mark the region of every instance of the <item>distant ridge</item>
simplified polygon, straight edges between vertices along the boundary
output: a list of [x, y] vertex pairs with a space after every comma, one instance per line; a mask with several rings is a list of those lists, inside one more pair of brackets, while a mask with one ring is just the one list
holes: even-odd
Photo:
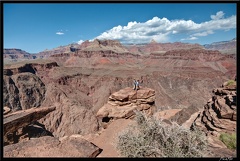
[[178, 42], [170, 43], [159, 43], [155, 41], [157, 40], [152, 39], [149, 43], [135, 44], [124, 44], [117, 40], [102, 40], [96, 39], [92, 41], [87, 40], [80, 44], [74, 43], [62, 46], [57, 47], [52, 49], [45, 50], [38, 53], [37, 54], [29, 53], [21, 49], [12, 48], [4, 49], [4, 58], [8, 58], [13, 59], [24, 57], [25, 58], [31, 59], [31, 57], [38, 58], [42, 58], [47, 57], [54, 54], [66, 53], [70, 52], [70, 47], [73, 46], [79, 50], [88, 51], [111, 50], [119, 53], [123, 53], [128, 52], [136, 54], [147, 54], [159, 52], [165, 52], [170, 50], [179, 49], [202, 48], [204, 48], [210, 50], [218, 50], [223, 53], [230, 54], [236, 54], [236, 38], [231, 39], [233, 40], [226, 41], [212, 42], [214, 43], [204, 45], [187, 43]]
[[203, 45], [206, 49], [213, 50], [218, 50], [223, 53], [228, 54], [236, 54], [236, 38], [232, 38], [234, 39], [228, 41], [224, 41], [214, 42], [210, 44], [207, 44]]
[[4, 48], [3, 54], [31, 54], [21, 49], [11, 48], [6, 48], [5, 50]]

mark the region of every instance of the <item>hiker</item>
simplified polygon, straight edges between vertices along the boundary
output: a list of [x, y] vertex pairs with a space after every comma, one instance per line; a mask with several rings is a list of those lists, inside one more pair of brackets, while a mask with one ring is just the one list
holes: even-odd
[[139, 86], [140, 83], [138, 79], [137, 82], [135, 78], [133, 82], [134, 85], [133, 90], [139, 90], [140, 88], [140, 84]]
[[136, 87], [137, 82], [136, 79], [134, 79], [133, 84], [133, 90], [134, 90], [138, 89], [136, 88], [137, 86]]
[[138, 79], [136, 82], [136, 90], [139, 90], [140, 88], [140, 84], [139, 86], [140, 83]]

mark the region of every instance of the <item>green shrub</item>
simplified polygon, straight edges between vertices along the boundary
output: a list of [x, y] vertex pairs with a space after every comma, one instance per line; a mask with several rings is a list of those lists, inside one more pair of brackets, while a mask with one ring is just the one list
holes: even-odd
[[226, 86], [235, 85], [236, 83], [236, 81], [232, 80], [228, 80]]
[[220, 134], [220, 140], [230, 149], [236, 149], [236, 133], [229, 134], [227, 133], [224, 133]]
[[118, 138], [117, 147], [122, 156], [129, 157], [202, 157], [206, 155], [208, 151], [207, 146], [207, 140], [206, 135], [202, 132], [195, 128], [194, 130], [187, 129], [181, 126], [174, 122], [172, 122], [172, 125], [168, 125], [165, 123], [152, 117], [148, 117], [140, 112], [136, 112], [136, 117], [135, 117], [137, 124], [136, 126], [131, 126], [125, 131], [119, 134]]

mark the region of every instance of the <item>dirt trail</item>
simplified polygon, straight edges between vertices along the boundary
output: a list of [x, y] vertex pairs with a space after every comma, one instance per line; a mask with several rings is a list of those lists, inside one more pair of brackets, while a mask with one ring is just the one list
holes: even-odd
[[99, 133], [101, 133], [98, 135], [90, 136], [87, 138], [86, 139], [90, 141], [97, 146], [104, 150], [96, 157], [121, 157], [121, 156], [118, 152], [116, 147], [117, 139], [117, 134], [121, 132], [127, 128], [127, 126], [134, 123], [134, 120], [126, 119], [118, 119], [111, 122], [106, 129], [102, 129]]

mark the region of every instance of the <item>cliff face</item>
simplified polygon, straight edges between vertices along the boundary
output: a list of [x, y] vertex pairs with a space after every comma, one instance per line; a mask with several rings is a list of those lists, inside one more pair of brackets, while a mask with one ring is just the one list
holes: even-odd
[[237, 107], [236, 100], [237, 96], [236, 89], [236, 82], [232, 81], [229, 81], [224, 83], [221, 88], [217, 88], [213, 89], [213, 95], [211, 99], [209, 99], [202, 110], [200, 110], [197, 116], [192, 123], [192, 126], [194, 126], [205, 132], [207, 135], [209, 145], [210, 149], [212, 152], [212, 156], [231, 157], [236, 157], [237, 153], [236, 154], [236, 150], [232, 150], [228, 149], [226, 145], [221, 141], [220, 142], [219, 136], [223, 133], [233, 134], [237, 134], [237, 129], [236, 131], [237, 125]]
[[39, 107], [45, 98], [45, 94], [46, 90], [45, 86], [41, 80], [35, 75], [31, 73], [27, 72], [23, 73], [16, 74], [12, 76], [3, 76], [3, 105], [6, 106], [10, 107], [13, 111], [32, 108], [33, 107]]
[[40, 107], [45, 98], [46, 87], [41, 78], [40, 78], [35, 74], [43, 72], [47, 74], [47, 71], [54, 67], [58, 66], [56, 62], [49, 62], [51, 63], [40, 64], [42, 63], [17, 64], [11, 65], [3, 69], [3, 99], [4, 97], [3, 104], [5, 106], [7, 106], [13, 111], [24, 109], [28, 109], [34, 107]]
[[[21, 110], [29, 109], [35, 107], [40, 107], [46, 105], [45, 107], [56, 106], [56, 109], [53, 114], [47, 115], [45, 119], [40, 120], [45, 123], [48, 130], [56, 136], [62, 136], [74, 134], [83, 134], [98, 131], [98, 124], [97, 120], [94, 116], [93, 112], [90, 108], [91, 102], [89, 98], [83, 97], [83, 99], [80, 99], [80, 104], [78, 103], [63, 91], [55, 85], [65, 85], [68, 78], [59, 77], [55, 78], [53, 73], [55, 73], [54, 69], [59, 67], [56, 62], [41, 62], [37, 63], [36, 61], [33, 63], [23, 64], [19, 63], [14, 65], [7, 66], [4, 70], [3, 83], [3, 105], [8, 108], [10, 113]], [[87, 93], [88, 87], [83, 84], [79, 87], [81, 88], [80, 95], [83, 93]], [[77, 98], [77, 94], [73, 97]], [[88, 118], [86, 122], [84, 118]], [[72, 89], [75, 89], [74, 85]], [[69, 112], [69, 107], [71, 109]]]
[[3, 74], [9, 76], [21, 73], [28, 72], [33, 73], [31, 74], [36, 74], [36, 72], [47, 71], [52, 68], [55, 67], [56, 67], [59, 65], [55, 62], [51, 62], [47, 63], [49, 62], [43, 63], [34, 63], [28, 62], [30, 63], [14, 64], [7, 67], [4, 67], [3, 72]]
[[225, 132], [230, 133], [236, 132], [237, 111], [236, 98], [237, 98], [236, 91], [236, 81], [234, 84], [230, 85], [229, 86], [227, 82], [223, 84], [222, 88], [217, 88], [213, 90], [213, 92], [214, 96], [208, 101], [203, 110], [195, 121], [194, 123], [199, 127], [205, 131], [206, 131], [206, 133], [219, 136], [221, 132]]

